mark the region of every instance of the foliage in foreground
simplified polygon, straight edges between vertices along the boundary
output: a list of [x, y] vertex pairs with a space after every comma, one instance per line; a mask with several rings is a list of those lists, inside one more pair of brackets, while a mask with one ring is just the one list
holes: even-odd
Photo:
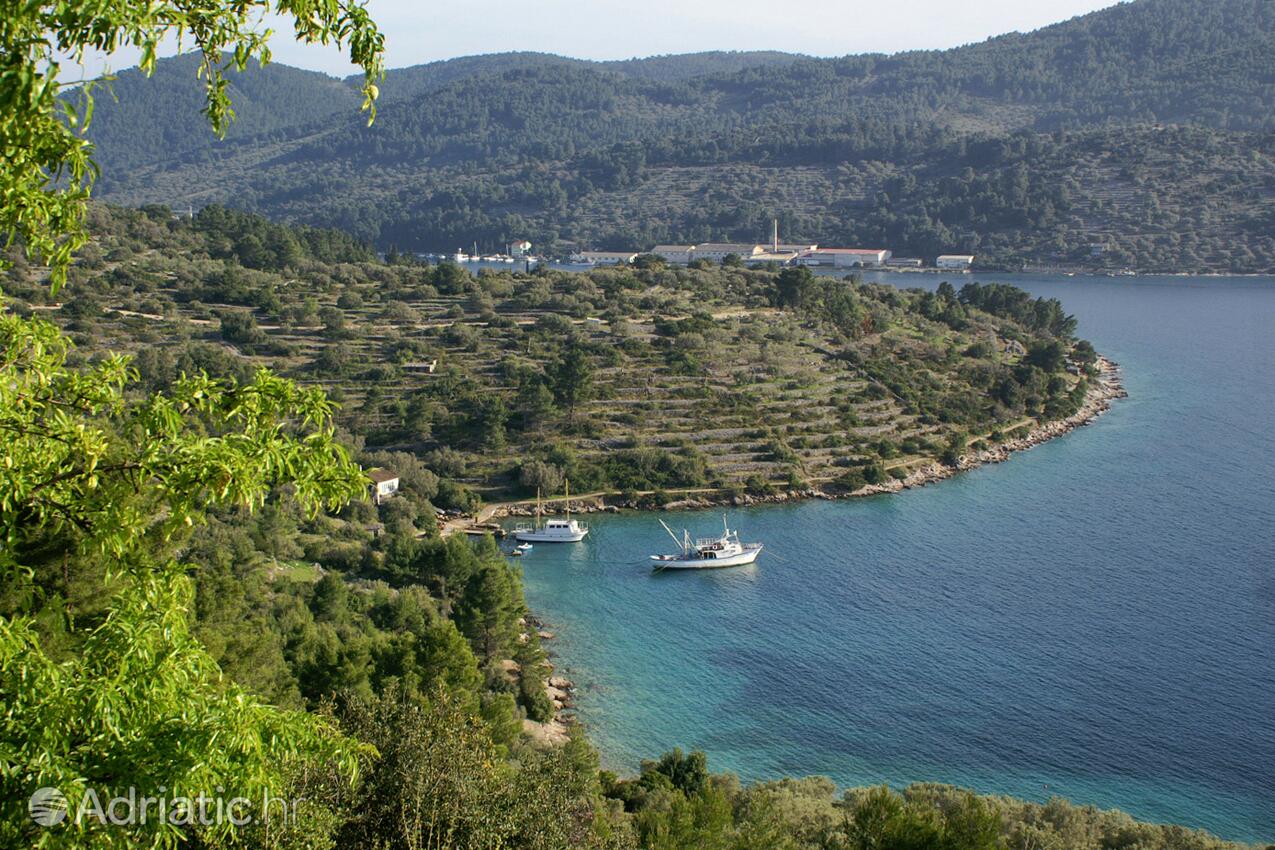
[[[318, 716], [274, 709], [225, 679], [200, 643], [189, 634], [185, 613], [192, 589], [181, 568], [164, 555], [162, 542], [212, 509], [227, 504], [259, 505], [274, 487], [287, 483], [306, 509], [333, 508], [363, 490], [364, 476], [332, 438], [329, 406], [322, 394], [263, 373], [243, 385], [198, 377], [181, 380], [169, 394], [126, 400], [125, 388], [134, 376], [124, 358], [112, 357], [85, 371], [66, 367], [67, 339], [46, 322], [0, 317], [0, 482], [0, 568], [7, 588], [26, 585], [35, 574], [82, 559], [100, 564], [102, 583], [90, 591], [104, 600], [97, 622], [79, 625], [76, 652], [42, 641], [37, 619], [24, 615], [0, 617], [0, 806], [5, 814], [0, 826], [9, 841], [36, 841], [41, 846], [75, 846], [87, 838], [77, 830], [39, 833], [25, 816], [25, 800], [37, 787], [57, 787], [76, 808], [87, 790], [122, 795], [129, 787], [193, 797], [221, 785], [249, 798], [284, 787], [290, 761], [335, 758], [352, 777], [357, 747]], [[101, 846], [172, 845], [179, 832], [170, 824], [152, 824], [135, 835], [107, 830], [90, 839]], [[72, 610], [48, 610], [37, 597], [28, 606], [46, 618], [65, 617], [67, 632], [77, 632]]]
[[364, 69], [363, 108], [373, 115], [378, 90], [375, 83], [383, 75], [383, 39], [362, 4], [304, 0], [253, 0], [233, 3], [196, 0], [164, 0], [142, 4], [117, 2], [82, 3], [59, 0], [8, 4], [0, 17], [0, 188], [0, 230], [7, 244], [16, 237], [32, 259], [38, 258], [51, 265], [55, 290], [61, 283], [72, 256], [84, 244], [83, 209], [98, 170], [85, 134], [93, 117], [93, 84], [79, 86], [71, 97], [59, 96], [74, 84], [60, 82], [63, 62], [81, 64], [93, 52], [109, 55], [125, 47], [140, 50], [139, 68], [148, 75], [155, 71], [158, 47], [171, 39], [192, 44], [201, 57], [199, 72], [205, 91], [204, 113], [219, 136], [234, 117], [225, 79], [231, 67], [242, 72], [253, 57], [264, 65], [271, 57], [260, 16], [274, 11], [293, 24], [297, 40], [348, 47], [350, 61]]

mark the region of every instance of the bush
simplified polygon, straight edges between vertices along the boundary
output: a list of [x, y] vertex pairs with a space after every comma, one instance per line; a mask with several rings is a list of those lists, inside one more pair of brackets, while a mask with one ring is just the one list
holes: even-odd
[[864, 480], [868, 485], [878, 485], [884, 483], [887, 479], [887, 474], [884, 468], [881, 464], [873, 464], [864, 468], [862, 472]]
[[460, 511], [464, 513], [475, 513], [481, 506], [481, 499], [467, 487], [449, 479], [445, 479], [440, 482], [435, 503], [445, 509]]
[[562, 489], [564, 481], [564, 473], [561, 467], [538, 460], [533, 459], [522, 462], [519, 469], [519, 482], [529, 492], [540, 492], [547, 495], [557, 493]]
[[955, 467], [959, 465], [960, 457], [965, 450], [967, 439], [966, 435], [959, 433], [952, 435], [940, 456], [940, 461], [944, 464], [951, 467]]
[[854, 492], [866, 486], [867, 482], [862, 468], [855, 468], [847, 471], [836, 480], [837, 485], [850, 492]]

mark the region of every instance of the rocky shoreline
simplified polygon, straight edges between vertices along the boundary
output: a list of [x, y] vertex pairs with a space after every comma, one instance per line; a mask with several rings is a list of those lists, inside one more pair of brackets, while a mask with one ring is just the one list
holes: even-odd
[[[1026, 434], [960, 456], [955, 466], [933, 461], [911, 470], [905, 478], [896, 479], [846, 492], [828, 492], [816, 486], [764, 495], [721, 496], [710, 494], [675, 500], [655, 506], [634, 500], [613, 502], [597, 497], [570, 501], [570, 511], [578, 513], [617, 513], [623, 510], [689, 510], [725, 506], [737, 507], [815, 499], [835, 500], [895, 493], [947, 479], [958, 473], [987, 464], [1004, 462], [1015, 454], [1066, 434], [1093, 421], [1107, 411], [1115, 400], [1127, 397], [1118, 363], [1099, 356], [1097, 363], [1098, 375], [1090, 380], [1088, 392], [1080, 408], [1075, 414], [1060, 420], [1037, 425]], [[488, 519], [534, 515], [534, 507], [524, 502], [492, 506]]]
[[[568, 740], [568, 728], [577, 722], [574, 701], [575, 684], [565, 676], [555, 674], [555, 665], [547, 659], [544, 663], [547, 673], [543, 685], [553, 707], [553, 716], [544, 722], [538, 722], [528, 718], [523, 719], [523, 731], [539, 744], [549, 746], [560, 745]], [[541, 642], [552, 641], [555, 637], [554, 633], [546, 629], [546, 623], [530, 613], [522, 620], [522, 625], [529, 630], [534, 630]], [[529, 638], [529, 632], [522, 634], [523, 641]], [[546, 656], [551, 656], [552, 652], [546, 652]]]

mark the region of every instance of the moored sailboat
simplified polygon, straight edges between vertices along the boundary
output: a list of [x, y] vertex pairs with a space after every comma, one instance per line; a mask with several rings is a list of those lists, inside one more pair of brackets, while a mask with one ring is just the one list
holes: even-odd
[[549, 519], [541, 523], [541, 498], [539, 489], [537, 494], [536, 519], [534, 525], [523, 523], [515, 527], [514, 536], [517, 541], [530, 543], [579, 542], [587, 535], [589, 530], [587, 525], [572, 519], [570, 515], [569, 482], [567, 482], [565, 492], [567, 497], [565, 515], [565, 519]]

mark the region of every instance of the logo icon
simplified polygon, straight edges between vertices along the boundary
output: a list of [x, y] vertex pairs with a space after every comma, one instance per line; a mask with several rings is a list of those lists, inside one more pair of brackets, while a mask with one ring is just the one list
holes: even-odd
[[35, 823], [42, 826], [53, 826], [59, 824], [68, 816], [68, 801], [61, 791], [52, 787], [41, 787], [31, 795], [28, 805], [29, 814]]

